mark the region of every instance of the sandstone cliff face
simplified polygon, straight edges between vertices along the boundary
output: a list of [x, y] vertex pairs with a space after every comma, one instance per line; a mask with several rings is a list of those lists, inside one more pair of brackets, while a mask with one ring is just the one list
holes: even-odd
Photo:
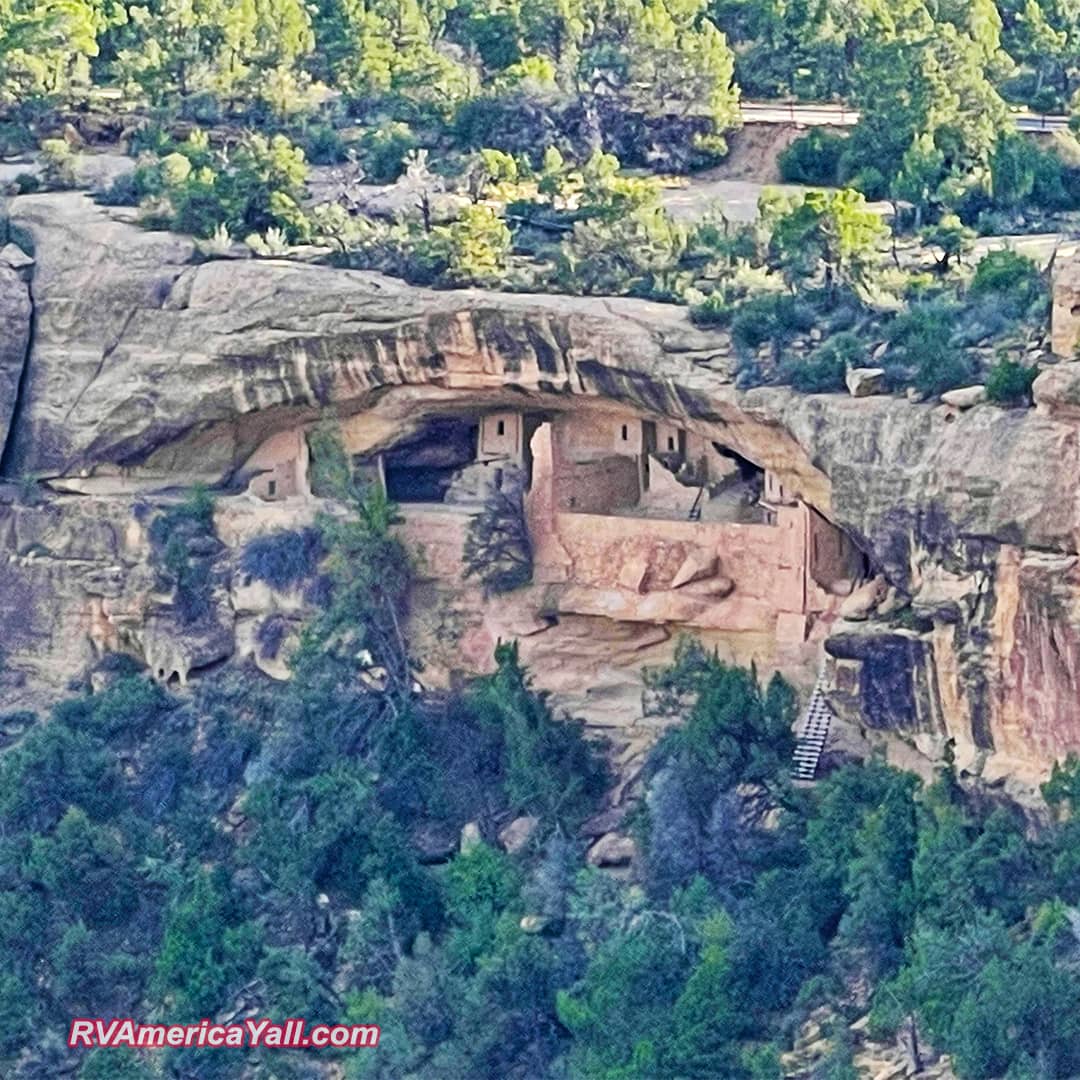
[[17, 265], [9, 265], [17, 259], [5, 259], [6, 248], [0, 251], [0, 454], [6, 443], [18, 397], [30, 340], [32, 309], [25, 271]]
[[[1072, 569], [1080, 523], [1077, 495], [1080, 376], [1071, 364], [1047, 371], [1036, 386], [1038, 409], [1009, 411], [983, 405], [965, 412], [882, 397], [801, 396], [783, 388], [735, 389], [724, 337], [694, 329], [679, 308], [634, 301], [427, 291], [373, 274], [270, 260], [198, 262], [190, 240], [139, 230], [74, 194], [21, 197], [12, 204], [13, 227], [33, 245], [34, 338], [4, 459], [8, 478], [32, 475], [62, 490], [129, 507], [135, 493], [203, 480], [227, 486], [241, 484], [243, 464], [268, 437], [327, 414], [338, 415], [366, 446], [387, 445], [429, 415], [458, 402], [588, 410], [602, 403], [647, 418], [668, 418], [774, 472], [788, 489], [850, 535], [893, 589], [892, 600], [867, 621], [835, 624], [827, 649], [835, 698], [845, 715], [871, 729], [902, 732], [933, 754], [951, 737], [970, 749], [965, 759], [973, 770], [1044, 772], [1052, 757], [1080, 745], [1080, 727], [1067, 686], [1075, 678], [1077, 584]], [[118, 564], [114, 545], [103, 539], [82, 571], [52, 543], [32, 567], [19, 549], [36, 516], [87, 514], [76, 495], [38, 507], [0, 507], [5, 565], [0, 618], [28, 607], [61, 609], [37, 616], [53, 662], [73, 672], [82, 657], [74, 638], [107, 592], [92, 575]], [[31, 313], [12, 286], [12, 341], [28, 340]], [[117, 575], [128, 583], [139, 558], [133, 554]], [[18, 638], [8, 655], [24, 656], [28, 647]]]

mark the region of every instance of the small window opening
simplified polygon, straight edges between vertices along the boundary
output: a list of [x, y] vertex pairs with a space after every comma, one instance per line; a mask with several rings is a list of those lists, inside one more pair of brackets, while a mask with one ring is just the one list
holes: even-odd
[[277, 486], [276, 480], [270, 480], [268, 483], [268, 496], [272, 498], [276, 496]]
[[667, 441], [669, 451], [675, 451], [675, 440], [673, 436], [668, 436]]
[[505, 436], [505, 423], [502, 419], [497, 422], [497, 436]]
[[500, 491], [502, 490], [503, 482], [503, 469], [497, 467], [494, 471], [494, 484], [495, 490]]
[[623, 424], [621, 428], [621, 435], [622, 441], [628, 441], [629, 434], [628, 429], [628, 425]]

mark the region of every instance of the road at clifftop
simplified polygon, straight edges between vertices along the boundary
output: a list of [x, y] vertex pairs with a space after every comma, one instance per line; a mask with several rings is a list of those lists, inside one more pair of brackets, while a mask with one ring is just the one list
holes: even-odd
[[[837, 104], [808, 104], [742, 101], [740, 105], [743, 123], [794, 123], [806, 126], [853, 126], [859, 121], [859, 111]], [[1012, 113], [1018, 130], [1025, 132], [1053, 131], [1067, 129], [1070, 117], [1066, 115], [1043, 115], [1024, 110]]]

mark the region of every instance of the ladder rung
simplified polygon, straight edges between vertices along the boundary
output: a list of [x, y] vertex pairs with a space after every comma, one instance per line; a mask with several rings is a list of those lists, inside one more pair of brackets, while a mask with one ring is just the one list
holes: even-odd
[[813, 780], [825, 746], [827, 741], [833, 715], [832, 711], [822, 692], [822, 675], [817, 682], [803, 715], [803, 720], [793, 753], [791, 775], [796, 779]]

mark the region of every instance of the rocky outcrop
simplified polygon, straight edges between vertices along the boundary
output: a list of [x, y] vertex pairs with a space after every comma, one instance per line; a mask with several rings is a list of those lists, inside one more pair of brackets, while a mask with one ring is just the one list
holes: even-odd
[[[679, 308], [633, 300], [429, 291], [375, 274], [270, 260], [201, 261], [187, 238], [144, 231], [76, 194], [18, 197], [11, 206], [12, 225], [33, 253], [34, 338], [4, 465], [9, 477], [36, 476], [58, 491], [88, 493], [129, 509], [134, 494], [204, 480], [228, 490], [239, 481], [246, 460], [271, 436], [328, 414], [341, 417], [357, 447], [376, 448], [396, 442], [426, 418], [458, 404], [561, 410], [615, 407], [642, 418], [668, 419], [774, 473], [792, 498], [802, 499], [854, 539], [895, 598], [834, 627], [828, 646], [838, 707], [867, 729], [898, 733], [936, 753], [950, 738], [969, 747], [972, 770], [1045, 768], [1050, 758], [1080, 744], [1080, 725], [1065, 687], [1075, 676], [1076, 585], [1071, 567], [1080, 526], [1077, 497], [1080, 364], [1051, 368], [1035, 384], [1036, 410], [1005, 410], [983, 403], [961, 410], [886, 396], [800, 395], [785, 388], [736, 389], [725, 336], [693, 327]], [[26, 605], [25, 597], [58, 597], [60, 631], [48, 630], [46, 615], [25, 641], [59, 633], [67, 656], [101, 604], [117, 610], [129, 601], [140, 557], [118, 542], [132, 526], [115, 521], [83, 568], [50, 540], [38, 560], [25, 552], [34, 514], [82, 515], [76, 496], [38, 509], [7, 507], [3, 512], [4, 588], [0, 589], [0, 617]], [[686, 549], [672, 555], [669, 598], [695, 597], [706, 569], [724, 578], [724, 559]], [[17, 288], [9, 283], [17, 326], [30, 326]], [[536, 623], [541, 612], [519, 612], [516, 624]], [[97, 579], [115, 565], [118, 585]]]
[[27, 255], [13, 245], [7, 245], [0, 253], [0, 456], [5, 447], [19, 396], [21, 383], [30, 342], [32, 307], [25, 271]]
[[941, 400], [944, 404], [960, 410], [968, 409], [987, 401], [987, 394], [986, 387], [981, 385], [973, 385], [949, 390], [941, 395]]
[[853, 368], [847, 371], [845, 378], [845, 382], [851, 397], [861, 398], [886, 393], [886, 383], [884, 368], [874, 367], [872, 368]]
[[1051, 322], [1052, 349], [1057, 356], [1070, 358], [1074, 356], [1080, 339], [1080, 260], [1073, 257], [1065, 260], [1054, 277]]
[[64, 194], [15, 199], [12, 222], [34, 240], [37, 325], [23, 420], [15, 433], [9, 473], [58, 478], [76, 488], [80, 479], [122, 477], [131, 482], [178, 482], [195, 475], [224, 482], [268, 434], [324, 412], [370, 413], [371, 439], [398, 437], [430, 407], [456, 399], [523, 401], [523, 395], [559, 407], [578, 398], [616, 402], [647, 415], [677, 418], [783, 477], [786, 488], [856, 535], [893, 577], [911, 578], [914, 536], [942, 545], [968, 535], [1071, 550], [1080, 514], [1070, 493], [1079, 458], [1073, 425], [1027, 411], [976, 409], [957, 417], [946, 409], [889, 398], [858, 400], [800, 395], [783, 388], [736, 391], [720, 336], [692, 327], [681, 308], [630, 300], [427, 291], [379, 275], [268, 260], [193, 262], [193, 245], [181, 237], [144, 231], [115, 219], [80, 195]]

